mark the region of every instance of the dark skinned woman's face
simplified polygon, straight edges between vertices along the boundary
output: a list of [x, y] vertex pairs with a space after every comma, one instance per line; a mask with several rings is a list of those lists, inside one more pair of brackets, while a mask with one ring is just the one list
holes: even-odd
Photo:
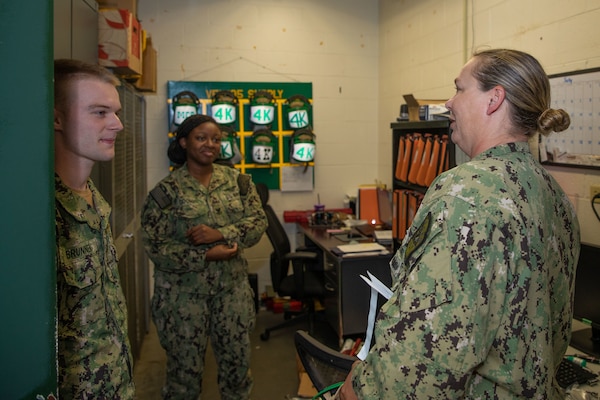
[[210, 165], [219, 157], [222, 137], [221, 130], [218, 125], [212, 122], [205, 122], [196, 127], [184, 138], [180, 138], [180, 145], [187, 151], [187, 162], [199, 165]]

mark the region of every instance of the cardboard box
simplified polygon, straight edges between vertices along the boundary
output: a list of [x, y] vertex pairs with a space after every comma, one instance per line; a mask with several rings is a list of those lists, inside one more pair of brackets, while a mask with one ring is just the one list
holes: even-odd
[[411, 94], [407, 94], [403, 96], [408, 107], [409, 121], [427, 120], [428, 119], [424, 114], [422, 119], [420, 116], [420, 112], [421, 106], [432, 105], [436, 105], [443, 104], [448, 100], [438, 99], [437, 100], [431, 99], [417, 99]]
[[124, 9], [130, 11], [134, 17], [137, 17], [137, 0], [97, 0], [98, 5], [100, 9], [108, 8], [117, 9]]
[[300, 397], [307, 398], [311, 398], [317, 394], [318, 392], [304, 368], [304, 367], [297, 353], [296, 354], [297, 369], [299, 378], [299, 384], [297, 394]]
[[99, 9], [98, 38], [99, 38], [98, 51], [99, 64], [108, 68], [112, 69], [115, 74], [127, 77], [138, 76], [142, 74], [141, 44], [141, 27], [139, 22], [130, 11], [123, 9]]
[[315, 396], [318, 392], [314, 386], [307, 373], [302, 371], [299, 375], [299, 384], [297, 394], [300, 397], [307, 398], [311, 398]]
[[148, 92], [156, 92], [157, 88], [157, 51], [153, 48], [151, 38], [147, 37], [145, 41], [145, 47], [143, 51], [142, 62], [142, 77], [133, 84], [138, 90]]

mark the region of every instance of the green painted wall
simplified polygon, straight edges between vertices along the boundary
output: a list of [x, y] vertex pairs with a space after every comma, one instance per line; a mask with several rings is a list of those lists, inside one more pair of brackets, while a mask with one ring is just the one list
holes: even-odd
[[54, 225], [52, 103], [53, 17], [52, 2], [46, 0], [2, 1], [0, 5], [0, 227], [0, 383], [0, 399], [36, 399], [37, 394], [45, 398], [56, 391]]

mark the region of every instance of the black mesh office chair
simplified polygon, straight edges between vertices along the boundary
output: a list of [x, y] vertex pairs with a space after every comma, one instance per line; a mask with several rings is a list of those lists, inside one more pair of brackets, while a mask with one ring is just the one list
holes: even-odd
[[[272, 331], [285, 327], [297, 322], [308, 319], [309, 325], [309, 331], [313, 331], [315, 312], [315, 300], [322, 298], [325, 292], [324, 279], [322, 273], [317, 272], [319, 261], [317, 252], [301, 251], [291, 252], [291, 247], [285, 229], [272, 208], [268, 203], [269, 195], [268, 187], [262, 183], [257, 183], [256, 188], [260, 197], [268, 222], [267, 235], [273, 247], [273, 251], [270, 257], [270, 269], [273, 289], [281, 297], [287, 296], [302, 302], [303, 309], [301, 313], [291, 317], [286, 315], [285, 321], [275, 326], [267, 328], [260, 336], [263, 341], [268, 340]], [[290, 261], [292, 266], [293, 273], [289, 274]]]
[[[343, 382], [350, 371], [354, 362], [359, 358], [333, 350], [317, 340], [305, 331], [300, 330], [295, 333], [294, 340], [299, 359], [316, 389], [320, 392], [328, 387], [340, 382]], [[335, 392], [336, 388], [331, 391]]]

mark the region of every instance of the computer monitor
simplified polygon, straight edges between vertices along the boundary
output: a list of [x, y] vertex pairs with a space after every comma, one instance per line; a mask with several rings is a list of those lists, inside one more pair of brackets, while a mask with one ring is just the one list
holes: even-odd
[[573, 332], [571, 342], [571, 346], [581, 351], [600, 357], [600, 247], [582, 244], [576, 275], [574, 302], [574, 318], [584, 322], [591, 327]]

